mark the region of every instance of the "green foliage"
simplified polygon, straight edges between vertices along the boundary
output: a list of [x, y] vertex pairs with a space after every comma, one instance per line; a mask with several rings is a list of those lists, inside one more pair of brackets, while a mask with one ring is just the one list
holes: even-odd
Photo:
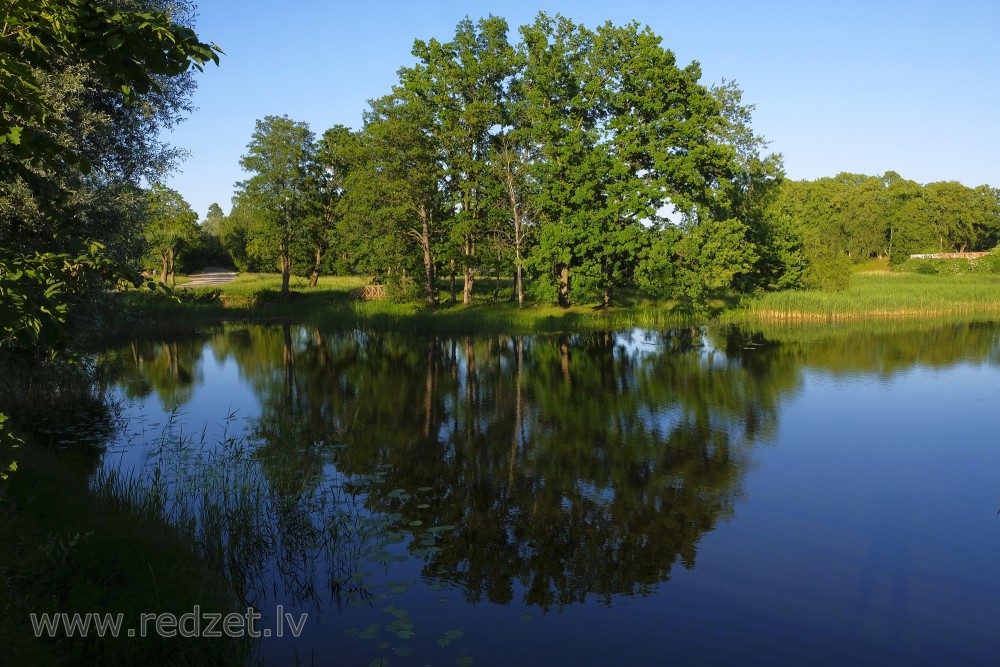
[[1000, 232], [1000, 197], [995, 189], [985, 186], [971, 188], [955, 182], [930, 183], [924, 186], [902, 178], [897, 172], [888, 172], [881, 177], [842, 173], [832, 178], [784, 183], [772, 207], [773, 214], [797, 224], [804, 241], [803, 254], [807, 262], [816, 266], [803, 274], [803, 279], [811, 285], [835, 283], [842, 283], [839, 254], [845, 255], [855, 264], [862, 263], [873, 257], [888, 257], [893, 268], [904, 266], [911, 254], [978, 250], [993, 247]]
[[0, 253], [0, 351], [13, 348], [29, 351], [54, 353], [62, 349], [67, 340], [65, 330], [72, 305], [92, 290], [94, 282], [102, 285], [109, 280], [129, 280], [135, 285], [139, 284], [140, 278], [137, 273], [107, 257], [104, 246], [96, 242], [74, 253], [39, 253], [29, 256]]
[[771, 223], [765, 207], [781, 177], [781, 158], [763, 154], [767, 144], [750, 130], [751, 105], [744, 104], [735, 83], [709, 89], [700, 83], [697, 63], [681, 67], [657, 35], [635, 23], [589, 29], [561, 16], [540, 13], [533, 24], [520, 27], [521, 42], [510, 44], [505, 20], [495, 17], [458, 23], [453, 41], [416, 40], [413, 52], [418, 64], [400, 70], [400, 81], [391, 94], [372, 102], [362, 132], [353, 143], [350, 174], [343, 182], [343, 218], [356, 268], [383, 276], [423, 269], [426, 301], [436, 303], [435, 278], [462, 277], [464, 302], [469, 304], [476, 272], [513, 275], [517, 299], [523, 303], [525, 273], [532, 277], [531, 293], [562, 305], [597, 297], [610, 306], [615, 290], [635, 286], [635, 271], [672, 210], [688, 216], [691, 230], [702, 222], [741, 221], [744, 244], [761, 279], [741, 265], [723, 274], [720, 281], [732, 286], [785, 285], [785, 275], [798, 269], [795, 240], [785, 241], [786, 227]]
[[742, 275], [750, 272], [758, 258], [752, 245], [746, 242], [747, 226], [736, 220], [706, 222], [686, 231], [676, 229], [668, 230], [660, 236], [643, 258], [637, 270], [638, 285], [646, 291], [657, 296], [677, 299], [685, 310], [704, 313], [710, 298], [725, 293], [738, 283]]
[[[8, 416], [0, 412], [0, 483], [7, 480], [10, 474], [17, 471], [17, 461], [13, 458], [14, 454], [13, 450], [18, 448], [24, 443], [23, 439], [11, 431], [9, 427], [4, 424], [9, 420]], [[0, 499], [3, 499], [2, 487], [0, 487]]]
[[286, 116], [269, 116], [258, 121], [245, 155], [239, 160], [243, 169], [251, 174], [250, 178], [238, 184], [239, 190], [237, 200], [251, 212], [251, 222], [246, 228], [248, 236], [246, 246], [248, 255], [266, 265], [276, 263], [283, 277], [281, 293], [283, 297], [288, 295], [288, 282], [291, 274], [293, 248], [308, 233], [308, 220], [317, 217], [317, 197], [322, 188], [320, 168], [316, 161], [315, 137], [306, 123], [293, 121]]
[[174, 265], [182, 253], [195, 249], [202, 243], [202, 235], [197, 223], [197, 215], [178, 192], [155, 183], [148, 193], [146, 212], [145, 236], [154, 262], [151, 267], [160, 269], [160, 281], [167, 282], [169, 276], [171, 286], [175, 285], [174, 274]]
[[0, 92], [4, 101], [0, 122], [0, 142], [14, 146], [19, 155], [29, 157], [54, 157], [78, 159], [79, 155], [67, 155], [66, 150], [47, 133], [63, 122], [45, 91], [44, 74], [65, 59], [91, 65], [103, 88], [117, 91], [128, 104], [147, 94], [164, 94], [164, 80], [181, 75], [193, 66], [199, 69], [207, 62], [218, 62], [219, 47], [200, 42], [193, 30], [176, 22], [169, 12], [148, 5], [140, 11], [84, 0], [19, 0], [5, 5], [0, 12], [0, 32], [5, 46], [0, 51]]

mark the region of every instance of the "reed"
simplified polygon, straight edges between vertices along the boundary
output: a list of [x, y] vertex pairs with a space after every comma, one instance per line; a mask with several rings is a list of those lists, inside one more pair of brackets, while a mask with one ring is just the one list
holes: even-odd
[[987, 274], [931, 275], [892, 272], [887, 273], [852, 274], [848, 288], [841, 292], [826, 292], [810, 290], [776, 292], [745, 297], [735, 310], [725, 313], [720, 319], [724, 322], [837, 323], [845, 322], [902, 319], [925, 319], [992, 316], [1000, 313], [1000, 276]]

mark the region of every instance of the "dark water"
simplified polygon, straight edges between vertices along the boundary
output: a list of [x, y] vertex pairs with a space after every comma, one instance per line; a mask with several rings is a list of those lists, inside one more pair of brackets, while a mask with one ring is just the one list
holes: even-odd
[[302, 638], [271, 637], [260, 643], [267, 664], [391, 665], [673, 665], [1000, 665], [1000, 329], [983, 323], [872, 333], [826, 330], [758, 333], [721, 329], [531, 337], [436, 337], [319, 330], [305, 327], [239, 328], [167, 341], [140, 341], [106, 355], [119, 369], [114, 391], [127, 400], [128, 433], [108, 448], [104, 466], [162, 465], [163, 443], [180, 434], [190, 449], [216, 449], [233, 434], [249, 445], [258, 481], [283, 508], [260, 519], [282, 537], [275, 548], [257, 550], [261, 562], [245, 593], [273, 628], [275, 612], [309, 613]]

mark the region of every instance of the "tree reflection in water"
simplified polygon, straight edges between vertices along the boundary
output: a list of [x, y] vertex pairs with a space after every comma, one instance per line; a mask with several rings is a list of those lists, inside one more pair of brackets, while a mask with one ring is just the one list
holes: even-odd
[[[231, 330], [207, 338], [217, 360], [234, 359], [244, 381], [252, 386], [262, 407], [253, 420], [257, 461], [272, 490], [285, 499], [301, 498], [336, 475], [351, 481], [369, 516], [386, 518], [385, 531], [407, 542], [411, 556], [422, 559], [422, 575], [460, 586], [469, 601], [523, 602], [549, 609], [593, 598], [608, 604], [614, 596], [644, 594], [668, 578], [675, 563], [694, 568], [700, 538], [732, 515], [752, 460], [753, 445], [769, 441], [776, 434], [779, 403], [800, 389], [802, 368], [810, 364], [889, 374], [912, 363], [951, 363], [957, 358], [994, 356], [993, 329], [962, 325], [928, 333], [872, 336], [867, 347], [845, 337], [780, 344], [734, 329], [534, 336], [427, 337], [282, 325]], [[198, 365], [205, 337], [170, 343], [137, 343], [118, 354], [146, 360], [124, 370], [123, 381], [130, 396], [156, 391], [162, 401], [185, 399], [203, 375]], [[377, 540], [366, 548], [382, 550]]]

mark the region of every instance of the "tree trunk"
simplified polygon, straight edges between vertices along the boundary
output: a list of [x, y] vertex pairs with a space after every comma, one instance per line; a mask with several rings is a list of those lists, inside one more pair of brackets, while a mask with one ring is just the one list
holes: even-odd
[[175, 274], [175, 270], [174, 263], [175, 259], [174, 255], [175, 253], [173, 248], [170, 248], [168, 252], [169, 252], [169, 283], [172, 288], [176, 286]]
[[455, 261], [453, 258], [450, 262], [450, 303], [455, 303], [457, 300], [457, 289], [455, 265]]
[[166, 252], [162, 252], [161, 255], [162, 263], [162, 267], [160, 277], [160, 282], [166, 285], [168, 273], [168, 257]]
[[280, 295], [282, 299], [288, 298], [289, 293], [290, 271], [290, 265], [291, 265], [288, 245], [283, 242], [279, 244], [280, 260], [280, 265], [282, 277], [282, 283]]
[[516, 296], [519, 308], [523, 307], [524, 303], [523, 269], [520, 254], [520, 246], [515, 246], [516, 258], [516, 267], [515, 284]]
[[426, 301], [431, 306], [436, 305], [436, 297], [434, 289], [433, 270], [433, 259], [431, 254], [430, 239], [430, 223], [426, 209], [421, 206], [420, 213], [422, 226], [420, 240], [423, 252], [423, 258], [425, 273], [425, 279]]
[[466, 265], [464, 271], [463, 300], [463, 304], [467, 305], [472, 303], [473, 288], [475, 269], [470, 265], [475, 252], [474, 242], [471, 236], [466, 236], [464, 248], [464, 254], [466, 258]]
[[609, 286], [604, 289], [603, 295], [603, 307], [608, 308], [612, 305], [612, 288]]
[[558, 296], [559, 300], [559, 305], [563, 307], [569, 307], [570, 303], [569, 295], [570, 285], [570, 273], [568, 265], [560, 265], [559, 292]]
[[315, 256], [314, 265], [310, 276], [309, 287], [311, 288], [317, 286], [322, 259], [322, 248], [317, 247], [315, 251]]
[[463, 304], [472, 304], [473, 288], [475, 273], [475, 269], [467, 266], [464, 270], [463, 299]]

